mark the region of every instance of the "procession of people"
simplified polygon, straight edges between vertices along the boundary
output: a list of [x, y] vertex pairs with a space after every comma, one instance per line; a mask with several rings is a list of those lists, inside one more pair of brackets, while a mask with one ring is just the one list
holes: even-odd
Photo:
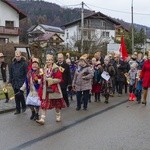
[[10, 102], [9, 101], [9, 92], [6, 87], [6, 84], [11, 84], [14, 91], [15, 98], [16, 110], [15, 115], [25, 112], [27, 107], [29, 107], [31, 111], [30, 119], [35, 120], [38, 124], [43, 125], [45, 124], [45, 121], [47, 110], [54, 109], [55, 111], [56, 122], [60, 122], [62, 119], [61, 109], [65, 108], [70, 107], [70, 101], [69, 96], [71, 100], [76, 99], [76, 111], [80, 111], [82, 109], [87, 112], [88, 106], [91, 101], [92, 97], [93, 97], [95, 103], [102, 102], [102, 97], [104, 97], [104, 103], [107, 104], [110, 102], [109, 99], [111, 97], [121, 97], [123, 93], [128, 93], [129, 97], [128, 96], [129, 101], [137, 101], [138, 104], [142, 103], [146, 106], [147, 102], [148, 89], [150, 86], [150, 51], [144, 56], [142, 52], [136, 53], [136, 52], [132, 55], [127, 57], [124, 59], [118, 54], [111, 53], [105, 56], [102, 56], [100, 51], [95, 53], [92, 58], [87, 54], [83, 54], [80, 58], [76, 60], [71, 58], [70, 54], [67, 53], [66, 57], [61, 53], [59, 53], [55, 60], [55, 56], [51, 54], [47, 54], [46, 57], [45, 65], [42, 69], [40, 66], [39, 58], [32, 57], [30, 61], [31, 62], [27, 62], [25, 57], [22, 56], [21, 52], [17, 50], [8, 71], [8, 66], [5, 62], [3, 53], [0, 53], [0, 63], [1, 67], [0, 78], [0, 85], [4, 92], [6, 99], [6, 103]]

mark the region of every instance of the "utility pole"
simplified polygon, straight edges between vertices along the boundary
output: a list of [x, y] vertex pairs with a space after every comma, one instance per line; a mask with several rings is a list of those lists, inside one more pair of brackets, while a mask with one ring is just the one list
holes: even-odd
[[134, 30], [133, 17], [133, 0], [132, 1], [131, 8], [131, 12], [132, 24], [132, 55], [134, 52]]
[[84, 22], [84, 2], [82, 2], [82, 6], [81, 15], [81, 53], [83, 53], [83, 40], [84, 42], [83, 36]]

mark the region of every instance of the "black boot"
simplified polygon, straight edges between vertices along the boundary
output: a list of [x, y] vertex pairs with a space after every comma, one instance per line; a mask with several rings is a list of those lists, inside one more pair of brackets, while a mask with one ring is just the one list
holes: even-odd
[[32, 116], [31, 114], [30, 120], [33, 120], [35, 117], [35, 111], [32, 111]]
[[35, 113], [34, 120], [39, 120], [39, 114], [37, 113]]
[[100, 98], [100, 93], [97, 93], [98, 101], [100, 102], [101, 101]]
[[108, 98], [105, 98], [105, 102], [104, 103], [108, 104]]
[[97, 102], [97, 93], [95, 93], [95, 102]]
[[6, 103], [10, 102], [9, 101], [9, 98], [8, 93], [4, 93], [6, 98], [5, 104]]

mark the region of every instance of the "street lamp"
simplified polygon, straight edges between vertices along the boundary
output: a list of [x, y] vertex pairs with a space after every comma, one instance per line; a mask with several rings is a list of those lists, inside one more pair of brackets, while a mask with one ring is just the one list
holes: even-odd
[[132, 0], [131, 9], [131, 13], [132, 25], [132, 55], [134, 52], [134, 30], [133, 17], [133, 0]]

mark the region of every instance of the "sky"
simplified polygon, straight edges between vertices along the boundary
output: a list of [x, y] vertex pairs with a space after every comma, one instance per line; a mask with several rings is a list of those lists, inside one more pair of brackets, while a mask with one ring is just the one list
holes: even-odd
[[[134, 23], [135, 23], [148, 26], [149, 28], [150, 26], [150, 0], [88, 0], [84, 0], [85, 5], [84, 6], [85, 9], [89, 9], [97, 12], [99, 11], [107, 15], [112, 17], [121, 19], [127, 22], [131, 23], [131, 9], [132, 1], [133, 1], [133, 13]], [[81, 4], [82, 2], [81, 0], [46, 0], [44, 1], [55, 3], [63, 7], [73, 8], [77, 7], [81, 8]]]

